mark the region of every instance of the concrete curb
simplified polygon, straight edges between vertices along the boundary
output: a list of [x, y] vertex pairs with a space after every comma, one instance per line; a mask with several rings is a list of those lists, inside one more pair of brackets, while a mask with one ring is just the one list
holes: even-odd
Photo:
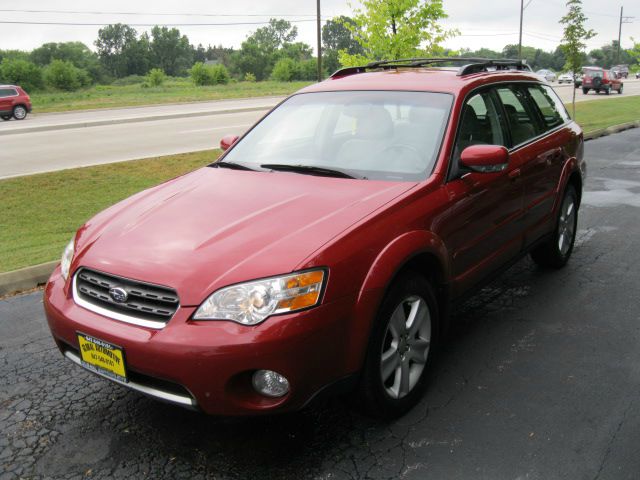
[[[23, 290], [28, 290], [46, 282], [48, 278], [60, 261], [54, 261], [38, 265], [0, 274], [0, 296], [2, 296]], [[636, 121], [597, 130], [584, 135], [586, 141], [617, 133], [634, 128], [640, 128], [640, 121]]]
[[9, 130], [0, 130], [0, 136], [48, 131], [90, 127], [120, 124], [144, 122], [150, 121], [176, 119], [181, 118], [228, 114], [249, 112], [256, 111], [265, 111], [275, 106], [275, 102], [273, 106], [249, 107], [238, 108], [222, 110], [217, 110], [194, 112], [189, 112], [161, 115], [155, 115], [144, 117], [136, 117], [100, 120], [89, 122], [80, 122], [65, 124], [35, 126]]
[[586, 134], [584, 136], [585, 141], [599, 138], [605, 136], [621, 132], [630, 129], [636, 128], [640, 128], [640, 120], [638, 121], [628, 122], [623, 124], [611, 126], [606, 128], [593, 131]]
[[45, 283], [55, 268], [59, 263], [59, 261], [53, 261], [30, 267], [28, 267], [13, 271], [4, 273], [0, 273], [0, 296], [2, 296], [16, 292], [33, 288]]

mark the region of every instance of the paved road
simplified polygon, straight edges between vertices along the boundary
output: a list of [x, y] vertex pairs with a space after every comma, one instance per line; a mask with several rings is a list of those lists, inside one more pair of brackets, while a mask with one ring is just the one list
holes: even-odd
[[525, 259], [456, 311], [456, 331], [434, 366], [429, 390], [423, 401], [403, 419], [388, 423], [373, 422], [339, 400], [298, 414], [258, 419], [215, 419], [156, 402], [78, 369], [59, 355], [46, 329], [39, 293], [16, 297], [0, 302], [0, 478], [137, 478], [245, 479], [249, 478], [308, 479], [471, 479], [476, 480], [637, 479], [640, 468], [640, 313], [640, 249], [636, 248], [640, 230], [640, 128], [586, 143], [590, 176], [580, 214], [578, 241], [571, 263], [560, 272], [542, 271]]
[[52, 127], [65, 128], [72, 125], [97, 123], [120, 122], [127, 122], [145, 120], [150, 118], [157, 119], [181, 116], [194, 116], [232, 111], [239, 111], [255, 109], [269, 109], [285, 97], [259, 97], [253, 98], [198, 102], [178, 104], [145, 106], [109, 109], [101, 109], [58, 113], [32, 114], [22, 121], [0, 122], [0, 132], [15, 132], [25, 129], [29, 130], [35, 128]]
[[0, 178], [5, 178], [36, 173], [143, 158], [217, 148], [222, 137], [227, 134], [241, 134], [263, 115], [264, 111], [248, 112], [199, 116], [167, 120], [159, 120], [81, 128], [56, 130], [0, 136]]
[[[55, 125], [63, 129], [57, 130], [4, 135], [0, 136], [0, 179], [28, 174], [149, 157], [215, 148], [224, 134], [229, 133], [240, 134], [264, 114], [267, 108], [275, 104], [280, 99], [272, 98], [248, 99], [175, 105], [57, 114], [34, 115], [21, 122], [13, 121], [0, 123], [0, 132], [35, 127], [40, 128]], [[136, 120], [171, 115], [186, 115], [192, 116], [159, 120], [78, 128], [66, 128], [79, 122], [108, 122], [120, 120]], [[206, 112], [249, 108], [265, 108], [260, 111], [201, 116]], [[627, 82], [625, 95], [640, 94], [640, 81], [632, 80]], [[555, 88], [566, 102], [571, 98], [572, 86], [564, 84]], [[578, 90], [577, 100], [615, 98], [617, 93], [610, 96], [590, 94], [585, 96]]]

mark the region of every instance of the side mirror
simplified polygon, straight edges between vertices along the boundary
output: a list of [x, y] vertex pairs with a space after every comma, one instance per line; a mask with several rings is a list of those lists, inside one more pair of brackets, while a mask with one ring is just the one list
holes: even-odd
[[472, 171], [482, 173], [494, 173], [503, 171], [507, 168], [509, 156], [508, 151], [504, 146], [494, 145], [473, 145], [464, 149], [461, 154], [460, 163]]
[[224, 152], [228, 149], [237, 141], [239, 137], [236, 135], [225, 135], [220, 141], [220, 147]]

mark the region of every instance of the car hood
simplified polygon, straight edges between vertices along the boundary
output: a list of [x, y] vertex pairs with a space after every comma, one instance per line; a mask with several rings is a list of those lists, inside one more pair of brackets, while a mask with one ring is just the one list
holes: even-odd
[[72, 268], [83, 266], [142, 281], [169, 286], [176, 289], [184, 306], [200, 304], [207, 295], [219, 288], [234, 283], [293, 271], [308, 257], [341, 232], [413, 187], [416, 183], [340, 179], [281, 172], [255, 172], [204, 168], [135, 195], [95, 216], [80, 229], [76, 238], [76, 257]]

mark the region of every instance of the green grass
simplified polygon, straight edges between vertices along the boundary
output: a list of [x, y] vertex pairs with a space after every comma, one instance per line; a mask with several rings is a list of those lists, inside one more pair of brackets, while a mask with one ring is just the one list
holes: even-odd
[[[71, 169], [58, 172], [39, 174], [0, 181], [0, 272], [7, 271], [58, 259], [64, 247], [78, 227], [96, 213], [110, 205], [139, 191], [212, 162], [220, 152], [213, 150], [90, 167]], [[617, 124], [640, 120], [640, 96], [628, 97], [577, 103], [577, 120], [587, 132]]]
[[[624, 94], [619, 97], [612, 95], [612, 98], [604, 100], [585, 101], [576, 103], [576, 120], [581, 126], [585, 132], [590, 132], [611, 126], [640, 120], [640, 95], [632, 96], [625, 96]], [[567, 104], [568, 110], [571, 111], [571, 105]]]
[[0, 272], [9, 271], [58, 259], [63, 248], [80, 225], [101, 210], [139, 191], [210, 163], [217, 158], [219, 150], [206, 151], [61, 171], [0, 180]]
[[272, 81], [256, 82], [235, 82], [224, 85], [195, 87], [188, 79], [170, 79], [163, 86], [144, 88], [140, 84], [126, 85], [100, 85], [74, 92], [34, 92], [30, 94], [35, 113], [54, 112], [106, 108], [203, 101], [253, 97], [287, 95], [311, 83], [312, 82], [276, 82]]

